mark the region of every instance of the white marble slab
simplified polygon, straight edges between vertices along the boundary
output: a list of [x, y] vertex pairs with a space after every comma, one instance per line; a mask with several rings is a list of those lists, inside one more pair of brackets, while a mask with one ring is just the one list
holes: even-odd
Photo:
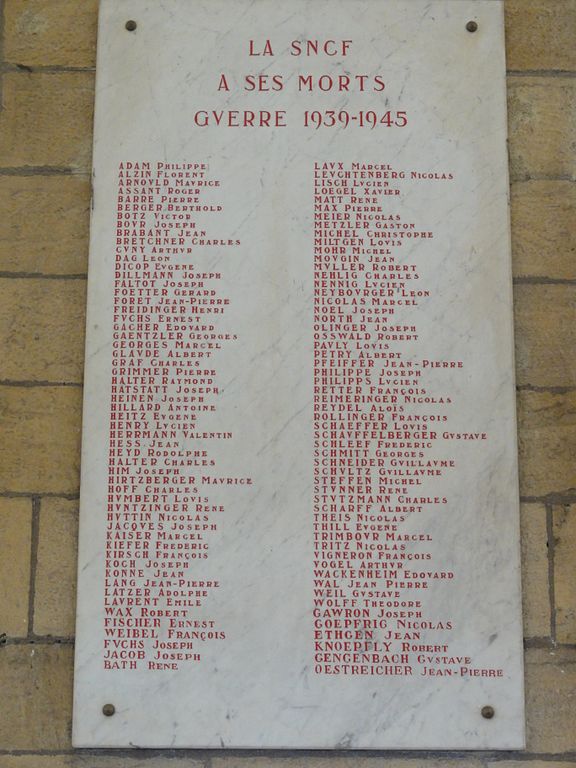
[[74, 736], [76, 746], [371, 749], [506, 749], [523, 747], [522, 649], [502, 4], [494, 0], [102, 0], [100, 15], [84, 424]]

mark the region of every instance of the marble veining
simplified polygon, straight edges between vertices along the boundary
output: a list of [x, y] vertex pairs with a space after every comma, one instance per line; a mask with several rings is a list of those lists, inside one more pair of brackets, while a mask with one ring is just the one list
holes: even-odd
[[377, 749], [519, 749], [524, 745], [522, 643], [503, 24], [501, 0], [157, 0], [101, 0], [99, 28], [82, 466], [80, 550], [73, 743], [79, 747]]

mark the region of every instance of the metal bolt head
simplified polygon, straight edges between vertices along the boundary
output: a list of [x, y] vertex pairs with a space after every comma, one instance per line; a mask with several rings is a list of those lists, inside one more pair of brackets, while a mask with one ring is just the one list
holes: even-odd
[[115, 708], [113, 704], [105, 704], [102, 708], [102, 712], [104, 716], [110, 717], [114, 715], [115, 713]]
[[482, 707], [481, 712], [482, 717], [486, 719], [491, 719], [495, 716], [495, 711], [493, 707], [488, 705]]
[[466, 30], [472, 33], [476, 32], [478, 29], [478, 25], [476, 21], [469, 21], [466, 25]]
[[137, 26], [137, 25], [136, 21], [132, 20], [128, 20], [125, 25], [126, 30], [131, 31], [132, 31], [136, 30]]

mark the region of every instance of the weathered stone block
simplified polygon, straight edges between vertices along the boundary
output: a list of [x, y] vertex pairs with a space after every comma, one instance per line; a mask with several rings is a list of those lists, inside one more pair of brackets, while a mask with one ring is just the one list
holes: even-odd
[[576, 70], [576, 47], [574, 43], [574, 29], [576, 29], [576, 0], [505, 0], [505, 12], [507, 63], [508, 68], [514, 70]]
[[0, 633], [5, 633], [10, 637], [25, 637], [28, 630], [28, 609], [30, 574], [32, 503], [30, 499], [18, 498], [0, 498]]
[[529, 752], [555, 754], [575, 752], [576, 748], [576, 730], [573, 725], [576, 720], [576, 649], [560, 649], [556, 651], [540, 650], [529, 650], [526, 654], [526, 697], [527, 719], [527, 748]]
[[555, 493], [564, 493], [576, 487], [576, 469], [573, 458], [576, 453], [576, 391], [562, 393], [523, 391], [518, 394], [518, 416], [521, 495], [540, 497]]
[[576, 106], [576, 81], [571, 78], [537, 77], [512, 77], [508, 81], [510, 171], [512, 179], [519, 180], [542, 176], [547, 177], [569, 176], [573, 180], [576, 175], [576, 122], [573, 117]]
[[511, 189], [513, 271], [516, 277], [532, 276], [562, 279], [573, 279], [576, 273], [576, 183], [569, 181], [526, 181], [513, 183]]
[[9, 698], [0, 719], [0, 742], [4, 750], [54, 750], [69, 748], [70, 742], [72, 699], [72, 674], [73, 648], [66, 645], [8, 645], [0, 650], [0, 688]]
[[517, 385], [529, 385], [541, 387], [570, 387], [576, 383], [576, 357], [573, 352], [576, 347], [576, 287], [571, 285], [545, 285], [517, 284], [514, 288], [514, 308]]
[[34, 632], [38, 635], [70, 636], [74, 634], [78, 524], [78, 502], [54, 498], [46, 498], [41, 500], [38, 553], [35, 588], [34, 623]]
[[0, 387], [0, 420], [3, 426], [3, 438], [0, 442], [0, 491], [69, 494], [78, 492], [79, 478], [81, 416], [81, 391], [79, 387]]
[[83, 369], [86, 286], [85, 280], [54, 280], [27, 278], [20, 279], [6, 278], [0, 280], [0, 345], [3, 351], [2, 375], [5, 380], [22, 381], [81, 382]]
[[576, 559], [576, 505], [571, 505], [553, 507], [554, 555], [554, 577], [556, 612], [556, 636], [558, 642], [576, 644], [576, 582], [574, 570]]
[[87, 273], [90, 196], [90, 181], [88, 175], [58, 176], [0, 176], [0, 209], [4, 212], [0, 219], [0, 272], [55, 274], [83, 274]]
[[94, 92], [94, 74], [85, 72], [30, 73], [18, 72], [3, 74], [3, 109], [0, 113], [0, 154], [3, 166], [46, 166], [71, 168], [86, 172], [90, 170], [92, 144], [92, 123]]
[[524, 630], [525, 637], [549, 637], [551, 629], [551, 609], [549, 589], [546, 508], [541, 504], [523, 504], [521, 508], [522, 556], [522, 580], [523, 602]]

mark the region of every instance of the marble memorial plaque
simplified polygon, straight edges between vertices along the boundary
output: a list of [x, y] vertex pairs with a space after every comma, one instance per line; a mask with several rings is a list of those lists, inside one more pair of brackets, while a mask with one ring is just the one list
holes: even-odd
[[502, 2], [491, 0], [101, 0], [99, 33], [83, 443], [74, 744], [89, 747], [380, 749], [510, 749], [524, 746], [517, 475]]

